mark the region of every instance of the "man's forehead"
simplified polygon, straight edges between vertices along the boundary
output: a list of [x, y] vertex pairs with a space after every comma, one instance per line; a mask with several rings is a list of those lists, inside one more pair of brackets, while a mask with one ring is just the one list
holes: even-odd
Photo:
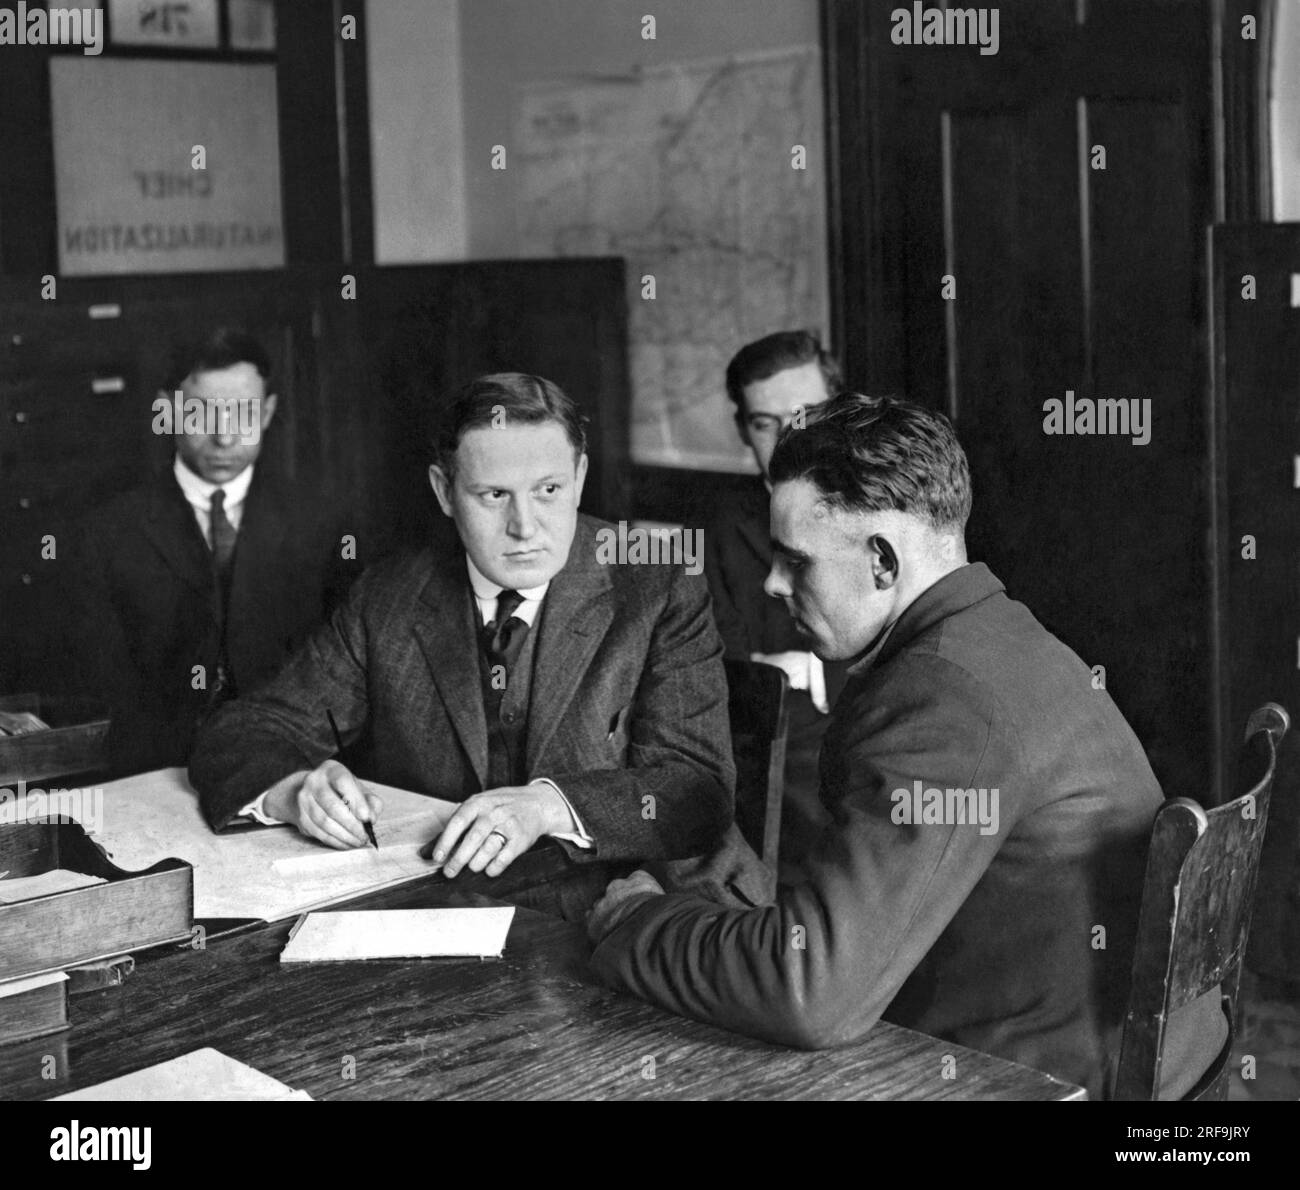
[[476, 427], [463, 433], [456, 455], [456, 469], [468, 480], [508, 479], [517, 482], [543, 479], [550, 475], [569, 476], [574, 474], [577, 463], [574, 450], [562, 426], [553, 422], [500, 427]]
[[183, 380], [181, 388], [186, 392], [210, 400], [239, 399], [254, 395], [260, 395], [264, 392], [265, 381], [252, 363], [241, 363], [220, 369], [208, 369], [192, 373]]
[[814, 482], [805, 477], [779, 481], [773, 486], [771, 504], [773, 516], [780, 515], [787, 517], [824, 520], [833, 512], [824, 495]]
[[745, 386], [744, 391], [746, 407], [749, 412], [787, 413], [796, 406], [817, 404], [829, 399], [825, 378], [818, 363], [814, 360], [781, 370], [773, 375]]
[[855, 541], [881, 529], [880, 519], [884, 514], [858, 512], [840, 508], [828, 501], [824, 493], [807, 478], [779, 482], [774, 486], [771, 504], [771, 526], [773, 539], [797, 551], [816, 541]]

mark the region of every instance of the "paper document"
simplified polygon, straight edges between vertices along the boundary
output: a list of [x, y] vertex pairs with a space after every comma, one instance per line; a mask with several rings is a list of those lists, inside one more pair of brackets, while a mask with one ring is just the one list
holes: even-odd
[[[375, 827], [379, 847], [338, 852], [304, 836], [292, 827], [259, 827], [214, 834], [203, 818], [197, 797], [180, 769], [168, 769], [112, 782], [102, 788], [102, 821], [85, 823], [116, 866], [136, 872], [173, 856], [194, 866], [194, 913], [196, 918], [259, 918], [276, 921], [438, 872], [438, 866], [417, 856], [422, 845], [436, 838], [457, 808], [456, 804], [369, 782], [364, 783], [383, 799], [383, 811]], [[0, 879], [0, 900], [4, 899], [5, 880]]]
[[64, 869], [53, 869], [34, 876], [0, 879], [0, 903], [10, 903], [41, 897], [108, 882], [104, 878]]
[[56, 971], [39, 975], [0, 982], [0, 999], [28, 992], [54, 983], [66, 981], [68, 977], [65, 971]]
[[280, 957], [281, 962], [299, 962], [436, 957], [499, 957], [503, 951], [515, 908], [507, 907], [327, 912], [308, 913], [295, 927]]
[[204, 1048], [179, 1057], [97, 1085], [54, 1097], [55, 1101], [76, 1100], [125, 1101], [273, 1101], [310, 1100], [311, 1096], [211, 1048]]

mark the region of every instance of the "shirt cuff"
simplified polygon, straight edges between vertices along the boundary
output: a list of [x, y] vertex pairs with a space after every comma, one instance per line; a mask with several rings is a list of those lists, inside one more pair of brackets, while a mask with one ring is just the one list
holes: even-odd
[[822, 661], [815, 653], [809, 652], [809, 695], [816, 709], [823, 714], [828, 714], [830, 709], [827, 695], [824, 666]]
[[265, 825], [284, 825], [283, 821], [267, 816], [264, 812], [264, 802], [270, 791], [269, 789], [261, 794], [252, 802], [242, 808], [239, 812], [239, 816], [251, 819], [256, 822]]
[[575, 830], [571, 832], [555, 832], [550, 836], [559, 840], [570, 843], [584, 849], [591, 849], [594, 845], [594, 840], [586, 830], [575, 809], [556, 784], [548, 778], [536, 778], [529, 784], [545, 784], [555, 791], [564, 803], [570, 814]]

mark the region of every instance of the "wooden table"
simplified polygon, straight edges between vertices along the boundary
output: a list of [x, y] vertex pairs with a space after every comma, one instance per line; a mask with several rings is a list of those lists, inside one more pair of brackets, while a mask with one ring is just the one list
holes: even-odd
[[[0, 1050], [0, 1099], [39, 1099], [97, 1083], [209, 1045], [319, 1099], [1083, 1099], [1085, 1092], [1041, 1073], [882, 1022], [858, 1045], [834, 1051], [804, 1052], [771, 1045], [679, 1018], [598, 984], [586, 968], [590, 947], [580, 928], [546, 915], [519, 908], [501, 961], [443, 960], [287, 965], [277, 962], [291, 924], [268, 926], [214, 940], [204, 951], [170, 949], [144, 956], [123, 986], [70, 997], [71, 1031]], [[356, 899], [348, 908], [406, 908], [499, 903], [436, 878]], [[56, 1058], [58, 1078], [41, 1078], [46, 1055]], [[943, 1078], [945, 1054], [956, 1058], [955, 1078]], [[351, 1058], [355, 1077], [344, 1076]]]

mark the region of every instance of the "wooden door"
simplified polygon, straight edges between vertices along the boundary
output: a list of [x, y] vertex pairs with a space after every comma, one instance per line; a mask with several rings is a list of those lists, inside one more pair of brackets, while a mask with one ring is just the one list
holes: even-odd
[[[834, 87], [839, 95], [836, 170], [842, 198], [835, 235], [872, 279], [842, 278], [838, 335], [850, 381], [867, 388], [891, 389], [949, 412], [970, 457], [975, 490], [968, 545], [1044, 623], [1094, 667], [1141, 737], [1167, 793], [1205, 798], [1211, 770], [1210, 591], [1207, 562], [1208, 480], [1205, 229], [1213, 216], [1210, 3], [1150, 0], [1018, 0], [1000, 5], [1000, 47], [994, 56], [970, 46], [893, 45], [887, 11], [830, 4]], [[1046, 401], [1068, 399], [1148, 401], [1150, 438], [1139, 446], [1133, 435], [1056, 435], [1045, 432]]]
[[1265, 842], [1250, 955], [1251, 966], [1260, 972], [1300, 982], [1300, 738], [1295, 734], [1300, 718], [1300, 224], [1218, 227], [1214, 231], [1215, 463], [1214, 511], [1217, 530], [1213, 574], [1220, 596], [1214, 654], [1216, 709], [1225, 743], [1219, 765], [1226, 795], [1236, 789], [1237, 746], [1249, 714], [1266, 700], [1281, 703], [1292, 716], [1292, 733], [1282, 744]]

